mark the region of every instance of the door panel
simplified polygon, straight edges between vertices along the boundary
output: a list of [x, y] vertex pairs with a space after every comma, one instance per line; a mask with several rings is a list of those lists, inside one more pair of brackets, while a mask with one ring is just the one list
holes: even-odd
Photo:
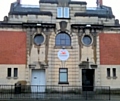
[[31, 88], [32, 92], [45, 92], [45, 70], [32, 70], [32, 76], [31, 85], [32, 87]]
[[83, 69], [82, 72], [82, 83], [83, 91], [93, 91], [94, 81], [94, 69]]

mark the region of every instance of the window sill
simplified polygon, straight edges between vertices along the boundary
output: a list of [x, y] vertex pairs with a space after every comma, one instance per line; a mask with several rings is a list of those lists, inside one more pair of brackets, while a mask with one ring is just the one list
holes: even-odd
[[111, 79], [112, 78], [107, 76], [107, 79]]
[[73, 49], [73, 47], [71, 46], [54, 46], [54, 49], [64, 49], [62, 48], [67, 49]]
[[117, 79], [117, 76], [114, 76], [113, 79]]
[[56, 19], [61, 19], [70, 20], [71, 18], [60, 17], [56, 17]]
[[13, 77], [13, 79], [18, 79], [18, 77]]
[[12, 79], [12, 77], [5, 77], [8, 79]]
[[69, 84], [69, 82], [60, 82], [57, 84]]

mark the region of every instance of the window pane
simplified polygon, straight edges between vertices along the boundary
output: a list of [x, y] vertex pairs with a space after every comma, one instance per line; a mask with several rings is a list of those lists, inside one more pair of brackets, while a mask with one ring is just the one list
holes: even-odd
[[60, 82], [67, 82], [67, 73], [60, 73]]
[[[64, 46], [70, 46], [71, 44], [71, 39], [69, 35], [65, 33], [59, 33], [56, 37], [56, 41], [55, 45]], [[59, 40], [59, 41], [58, 42], [58, 40]]]
[[65, 33], [65, 38], [69, 40], [70, 40], [70, 36], [66, 34]]
[[83, 37], [83, 43], [86, 45], [90, 45], [92, 42], [92, 40], [90, 36], [86, 35]]
[[113, 77], [116, 77], [116, 68], [113, 68]]
[[68, 46], [72, 45], [71, 44], [70, 40], [66, 40], [66, 45]]
[[56, 37], [57, 40], [60, 40], [61, 38], [61, 34], [58, 34]]
[[56, 40], [56, 45], [60, 45], [60, 40]]
[[34, 37], [34, 41], [36, 45], [39, 45], [43, 43], [44, 39], [43, 35], [39, 34], [38, 34]]
[[61, 40], [61, 45], [66, 45], [65, 40]]
[[107, 68], [107, 77], [110, 77], [110, 68]]
[[18, 77], [18, 68], [14, 68], [14, 77]]
[[61, 34], [61, 39], [65, 39], [66, 35], [67, 34]]
[[64, 7], [64, 16], [65, 18], [69, 18], [69, 8], [68, 7]]
[[63, 17], [63, 8], [62, 7], [58, 7], [57, 10], [57, 17]]
[[67, 70], [65, 69], [60, 69], [60, 72], [67, 72]]
[[11, 68], [8, 68], [7, 75], [7, 77], [11, 77]]

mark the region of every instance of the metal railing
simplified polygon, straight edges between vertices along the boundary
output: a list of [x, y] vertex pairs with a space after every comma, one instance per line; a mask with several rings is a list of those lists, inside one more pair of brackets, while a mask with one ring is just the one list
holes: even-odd
[[66, 86], [46, 85], [40, 86], [42, 85], [27, 85], [23, 86], [19, 85], [0, 85], [0, 99], [42, 99], [47, 100], [51, 99], [64, 100], [81, 100], [79, 99], [84, 100], [82, 99], [87, 100], [103, 100], [101, 99], [106, 100], [110, 100], [110, 87], [102, 87], [104, 86], [98, 87], [97, 86], [91, 87], [86, 86], [88, 87], [83, 86], [85, 87], [79, 86]]

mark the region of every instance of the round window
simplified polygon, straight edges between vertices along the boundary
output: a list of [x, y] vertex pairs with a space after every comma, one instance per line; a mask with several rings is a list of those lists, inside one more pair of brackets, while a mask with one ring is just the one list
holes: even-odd
[[84, 45], [88, 45], [87, 46], [91, 44], [92, 42], [92, 38], [88, 35], [84, 35], [83, 37], [83, 41], [82, 39]]
[[42, 44], [44, 40], [44, 36], [42, 34], [39, 34], [35, 35], [34, 39], [34, 43], [37, 45], [41, 45]]

